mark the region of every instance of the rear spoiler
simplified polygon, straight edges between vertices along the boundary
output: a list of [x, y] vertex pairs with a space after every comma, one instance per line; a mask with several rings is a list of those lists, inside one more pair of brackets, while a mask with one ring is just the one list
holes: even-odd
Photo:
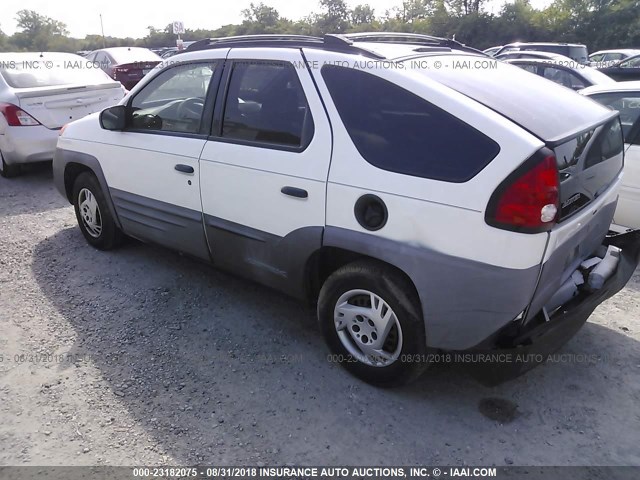
[[121, 88], [121, 82], [112, 81], [103, 84], [81, 85], [72, 85], [74, 84], [45, 87], [36, 87], [24, 89], [14, 89], [13, 93], [20, 99], [46, 96], [67, 93], [72, 93], [76, 92], [80, 93], [85, 91], [104, 90], [115, 88]]
[[611, 110], [609, 114], [601, 119], [598, 123], [591, 122], [588, 124], [575, 126], [577, 127], [571, 130], [551, 139], [544, 140], [547, 146], [552, 149], [567, 142], [568, 141], [584, 133], [588, 132], [605, 124], [611, 120], [619, 116], [619, 111]]

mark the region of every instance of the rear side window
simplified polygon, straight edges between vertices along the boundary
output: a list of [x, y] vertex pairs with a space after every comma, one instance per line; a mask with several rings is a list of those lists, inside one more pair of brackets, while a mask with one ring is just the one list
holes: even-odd
[[287, 147], [302, 148], [309, 144], [313, 131], [313, 122], [303, 88], [292, 64], [276, 62], [236, 62], [233, 67], [227, 93], [222, 131], [222, 137], [252, 143], [279, 145]]
[[413, 176], [458, 183], [467, 181], [476, 175], [495, 158], [500, 149], [497, 143], [461, 120], [412, 93], [390, 82], [368, 73], [349, 68], [326, 65], [322, 69], [322, 74], [338, 112], [354, 144], [363, 158], [374, 166], [389, 171]]

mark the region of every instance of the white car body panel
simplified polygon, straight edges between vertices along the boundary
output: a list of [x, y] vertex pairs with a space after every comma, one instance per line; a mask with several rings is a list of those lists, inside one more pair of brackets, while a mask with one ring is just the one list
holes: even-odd
[[14, 91], [20, 107], [49, 129], [57, 129], [70, 122], [81, 118], [92, 113], [99, 112], [108, 107], [117, 104], [124, 96], [124, 91], [118, 82], [109, 81], [108, 83], [84, 87], [45, 87], [27, 88]]
[[[247, 145], [212, 141], [207, 142], [201, 156], [202, 207], [204, 214], [231, 221], [277, 235], [283, 236], [301, 227], [325, 224], [326, 179], [331, 157], [331, 144], [325, 140], [332, 136], [329, 123], [308, 71], [297, 67], [295, 70], [304, 89], [314, 122], [315, 132], [310, 144], [303, 152], [293, 152]], [[228, 59], [259, 59], [302, 63], [303, 59], [298, 50], [231, 49]], [[301, 199], [284, 195], [281, 190], [285, 185], [307, 190], [309, 198]]]
[[620, 196], [614, 219], [614, 224], [628, 228], [640, 229], [640, 145], [626, 145], [624, 175], [620, 191]]
[[[133, 193], [157, 200], [196, 210], [201, 208], [198, 184], [199, 180], [198, 170], [199, 158], [205, 143], [203, 139], [184, 138], [159, 135], [154, 135], [151, 142], [148, 134], [102, 130], [97, 121], [97, 113], [68, 127], [70, 134], [59, 139], [58, 148], [69, 149], [90, 154], [99, 158], [102, 169], [111, 188]], [[187, 175], [175, 170], [175, 164], [185, 164], [195, 168], [195, 174]], [[192, 188], [186, 183], [190, 179], [196, 188]], [[83, 138], [93, 138], [88, 142]], [[148, 173], [153, 168], [153, 175]]]
[[[105, 73], [99, 71], [92, 71], [92, 83], [82, 82], [83, 78], [79, 72], [78, 82], [59, 85], [44, 85], [21, 88], [13, 87], [0, 74], [0, 103], [7, 103], [15, 105], [30, 115], [42, 125], [33, 126], [8, 126], [4, 116], [0, 115], [0, 148], [7, 164], [17, 164], [49, 160], [53, 158], [59, 129], [68, 123], [116, 104], [124, 97], [124, 90], [119, 82], [114, 82]], [[54, 68], [63, 68], [71, 70], [84, 66], [86, 60], [75, 54], [45, 53], [42, 59], [36, 53], [14, 53], [0, 54], [0, 65], [14, 65], [18, 68], [31, 62], [37, 61], [40, 69], [46, 67], [40, 63], [47, 61], [46, 68], [53, 62]], [[32, 67], [36, 72], [39, 67]]]
[[[404, 175], [379, 169], [362, 158], [341, 122], [326, 86], [318, 72], [315, 78], [334, 124], [334, 143], [333, 158], [328, 187], [327, 225], [364, 231], [351, 212], [342, 206], [354, 203], [359, 196], [367, 191], [382, 195], [389, 208], [395, 207], [396, 215], [403, 211], [413, 212], [391, 228], [369, 233], [428, 247], [449, 255], [476, 260], [496, 266], [518, 269], [528, 268], [540, 263], [547, 241], [547, 234], [519, 235], [488, 226], [484, 220], [484, 212], [490, 196], [498, 185], [515, 167], [513, 158], [525, 159], [544, 146], [540, 140], [521, 129], [515, 129], [513, 123], [482, 105], [469, 102], [467, 98], [418, 73], [405, 72], [400, 73], [386, 67], [367, 71], [406, 88], [459, 118], [499, 143], [501, 150], [497, 157], [471, 180], [463, 183], [454, 183]], [[342, 60], [338, 55], [310, 51], [305, 54], [312, 64]], [[464, 231], [470, 228], [474, 233], [474, 241], [470, 243]], [[500, 245], [501, 248], [484, 248], [480, 245]], [[459, 220], [451, 223], [451, 217]]]

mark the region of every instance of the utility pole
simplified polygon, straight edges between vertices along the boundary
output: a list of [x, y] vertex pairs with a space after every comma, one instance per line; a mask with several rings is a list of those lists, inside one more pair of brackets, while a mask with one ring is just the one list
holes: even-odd
[[101, 13], [99, 14], [100, 20], [101, 28], [103, 43], [103, 48], [106, 48], [106, 42], [104, 34], [103, 22], [102, 18], [102, 14]]

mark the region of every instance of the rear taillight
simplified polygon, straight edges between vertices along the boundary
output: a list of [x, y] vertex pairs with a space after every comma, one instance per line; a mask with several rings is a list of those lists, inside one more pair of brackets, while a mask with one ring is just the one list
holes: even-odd
[[0, 111], [4, 116], [9, 126], [34, 126], [41, 124], [30, 115], [21, 109], [17, 106], [9, 103], [0, 103]]
[[545, 148], [538, 152], [515, 171], [499, 186], [492, 196], [488, 206], [485, 218], [488, 224], [500, 228], [523, 233], [537, 233], [550, 230], [556, 224], [559, 207], [559, 175], [555, 155], [549, 150]]

